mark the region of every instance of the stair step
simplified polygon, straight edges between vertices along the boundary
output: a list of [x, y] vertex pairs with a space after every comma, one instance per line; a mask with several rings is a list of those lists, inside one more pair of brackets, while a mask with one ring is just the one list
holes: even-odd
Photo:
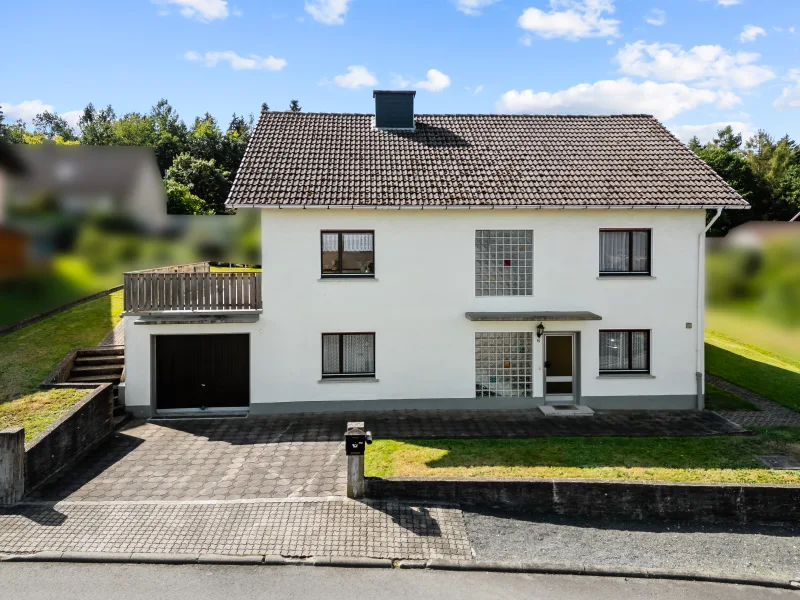
[[77, 354], [79, 356], [124, 356], [124, 346], [97, 346], [99, 347], [85, 348], [79, 348]]
[[114, 417], [120, 416], [126, 414], [125, 406], [121, 405], [115, 405], [113, 409], [113, 413]]
[[115, 375], [100, 375], [84, 376], [74, 377], [70, 376], [66, 383], [119, 383], [120, 379], [120, 374]]
[[115, 415], [113, 419], [113, 423], [114, 429], [117, 429], [132, 419], [132, 415], [126, 412], [121, 415], [117, 416]]
[[121, 374], [123, 367], [122, 365], [93, 365], [91, 366], [73, 366], [70, 373], [70, 376], [75, 375], [79, 376], [83, 375], [102, 374]]
[[77, 356], [74, 362], [75, 365], [114, 364], [124, 365], [124, 356], [110, 355], [108, 356]]

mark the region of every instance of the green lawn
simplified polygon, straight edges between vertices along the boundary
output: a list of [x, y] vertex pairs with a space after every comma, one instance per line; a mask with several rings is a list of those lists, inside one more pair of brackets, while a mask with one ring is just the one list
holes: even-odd
[[709, 383], [706, 383], [705, 390], [705, 406], [707, 410], [720, 411], [759, 411], [760, 409], [755, 405], [742, 398], [728, 392], [720, 389]]
[[705, 359], [708, 372], [762, 395], [794, 410], [800, 411], [800, 362], [776, 354], [762, 348], [746, 344], [726, 335], [706, 329]]
[[750, 346], [763, 349], [773, 354], [793, 361], [800, 362], [800, 329], [783, 326], [775, 323], [754, 308], [746, 306], [735, 307], [707, 307], [705, 313], [705, 329], [739, 341]]
[[39, 390], [38, 386], [59, 361], [73, 348], [96, 346], [117, 323], [123, 307], [123, 296], [121, 291], [105, 297], [80, 305], [0, 338], [0, 426], [21, 425], [26, 426], [26, 439], [30, 440], [39, 431], [54, 421], [88, 392], [84, 390]]
[[759, 435], [748, 437], [662, 438], [547, 438], [500, 440], [493, 439], [400, 441], [394, 440], [377, 440], [366, 450], [366, 474], [370, 476], [393, 477], [407, 476], [428, 477], [572, 478], [665, 481], [684, 482], [779, 483], [800, 484], [800, 471], [770, 471], [755, 459], [756, 454], [789, 454], [800, 458], [800, 427], [757, 431]]

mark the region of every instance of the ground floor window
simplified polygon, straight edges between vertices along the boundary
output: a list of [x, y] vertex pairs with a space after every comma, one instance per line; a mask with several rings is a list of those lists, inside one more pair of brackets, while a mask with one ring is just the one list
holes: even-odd
[[599, 369], [601, 374], [650, 373], [650, 330], [600, 330]]
[[327, 333], [322, 335], [322, 378], [339, 377], [375, 377], [375, 333]]
[[533, 396], [532, 375], [532, 332], [481, 332], [475, 334], [476, 397], [500, 396], [505, 397], [529, 397]]

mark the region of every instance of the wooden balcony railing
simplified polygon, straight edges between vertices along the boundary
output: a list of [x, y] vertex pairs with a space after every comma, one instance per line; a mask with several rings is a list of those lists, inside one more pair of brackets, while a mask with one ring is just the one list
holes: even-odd
[[220, 272], [216, 273], [200, 272], [135, 272], [124, 274], [124, 311], [131, 313], [172, 312], [183, 312], [258, 311], [262, 310], [261, 283], [261, 273], [247, 272]]

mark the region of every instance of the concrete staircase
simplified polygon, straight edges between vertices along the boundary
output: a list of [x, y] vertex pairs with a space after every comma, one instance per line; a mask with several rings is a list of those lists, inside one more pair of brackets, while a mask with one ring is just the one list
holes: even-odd
[[99, 347], [78, 349], [68, 375], [64, 383], [78, 383], [82, 384], [101, 383], [113, 383], [114, 411], [114, 421], [115, 427], [119, 427], [131, 418], [119, 400], [118, 389], [124, 370], [124, 346], [97, 346]]

